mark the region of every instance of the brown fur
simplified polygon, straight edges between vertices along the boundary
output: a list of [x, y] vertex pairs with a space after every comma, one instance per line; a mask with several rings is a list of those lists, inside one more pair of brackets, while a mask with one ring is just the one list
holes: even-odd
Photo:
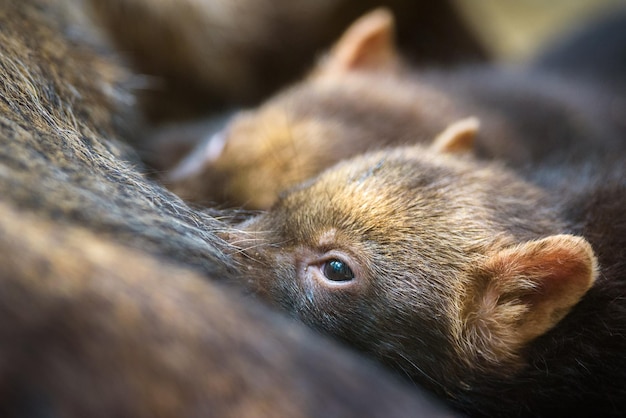
[[[505, 69], [493, 67], [469, 67], [452, 71], [416, 71], [400, 64], [401, 60], [392, 41], [393, 21], [389, 13], [379, 9], [356, 21], [306, 79], [272, 98], [254, 111], [241, 112], [212, 140], [206, 141], [190, 158], [170, 173], [168, 180], [173, 190], [183, 198], [202, 204], [213, 202], [253, 208], [268, 208], [281, 192], [345, 158], [373, 149], [430, 141], [448, 126], [461, 119], [476, 115], [482, 124], [476, 139], [479, 154], [484, 157], [502, 159], [517, 167], [544, 159], [546, 155], [569, 154], [572, 159], [584, 159], [589, 152], [609, 153], [621, 147], [621, 138], [626, 132], [623, 117], [616, 110], [626, 95], [566, 77], [558, 77], [540, 69]], [[215, 146], [223, 140], [223, 148]]]
[[410, 389], [362, 359], [236, 295], [233, 290], [219, 287], [216, 280], [239, 280], [243, 276], [230, 254], [233, 249], [216, 234], [232, 230], [222, 221], [225, 214], [196, 212], [144, 175], [134, 152], [122, 143], [134, 133], [136, 104], [126, 85], [133, 76], [121, 66], [107, 45], [93, 32], [79, 1], [0, 0], [0, 266], [0, 416], [62, 416], [66, 417], [157, 416], [168, 417], [191, 416], [404, 416], [423, 408], [425, 414], [447, 414], [416, 390]]
[[[623, 258], [624, 215], [616, 215], [626, 207], [624, 175], [619, 158], [613, 166], [609, 156], [591, 166], [599, 178], [589, 178], [582, 166], [563, 157], [564, 165], [539, 163], [522, 176], [493, 163], [480, 162], [466, 156], [450, 155], [417, 146], [370, 153], [339, 164], [283, 195], [271, 209], [244, 224], [245, 233], [232, 236], [261, 280], [249, 285], [252, 292], [284, 309], [303, 322], [344, 340], [412, 379], [445, 395], [471, 415], [587, 416], [594, 411], [607, 416], [620, 415], [626, 406], [626, 365], [624, 361], [626, 318], [626, 268]], [[343, 280], [332, 279], [327, 270], [336, 259], [349, 267], [354, 277]], [[596, 199], [594, 211], [571, 216], [580, 198]], [[616, 227], [610, 234], [602, 225], [607, 221]], [[593, 233], [598, 227], [605, 231], [602, 238]]]

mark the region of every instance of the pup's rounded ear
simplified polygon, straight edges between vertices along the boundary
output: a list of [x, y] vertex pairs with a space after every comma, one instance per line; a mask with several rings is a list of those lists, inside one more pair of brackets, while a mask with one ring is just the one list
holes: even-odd
[[344, 33], [318, 65], [312, 74], [313, 77], [341, 74], [352, 71], [369, 71], [396, 70], [399, 60], [395, 44], [395, 22], [392, 14], [387, 8], [378, 8], [357, 19]]
[[467, 306], [466, 325], [468, 334], [475, 345], [481, 347], [483, 354], [497, 361], [507, 357], [511, 358], [526, 344], [547, 332], [566, 316], [592, 286], [597, 276], [597, 262], [590, 244], [583, 238], [570, 235], [555, 235], [500, 250], [490, 256], [478, 269], [474, 282], [481, 284], [469, 298], [472, 306]]
[[473, 117], [469, 117], [455, 122], [450, 125], [436, 137], [430, 147], [431, 150], [442, 153], [463, 153], [472, 152], [474, 149], [475, 138], [480, 128], [480, 122], [478, 118]]

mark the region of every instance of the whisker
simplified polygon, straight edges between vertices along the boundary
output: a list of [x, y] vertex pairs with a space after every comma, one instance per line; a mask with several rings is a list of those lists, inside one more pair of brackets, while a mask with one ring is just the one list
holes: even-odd
[[[411, 366], [414, 371], [416, 371], [430, 382], [435, 385], [439, 387], [443, 388], [443, 385], [427, 373], [410, 359], [405, 355], [401, 352], [396, 352], [407, 364]], [[409, 369], [407, 369], [403, 366], [396, 360], [390, 357], [387, 357], [391, 360], [396, 364], [398, 368], [410, 378], [413, 373], [409, 373]]]

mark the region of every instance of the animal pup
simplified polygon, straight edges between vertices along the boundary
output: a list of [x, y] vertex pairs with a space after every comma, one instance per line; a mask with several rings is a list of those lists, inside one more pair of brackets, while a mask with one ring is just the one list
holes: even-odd
[[467, 414], [481, 416], [619, 416], [626, 410], [626, 226], [626, 179], [622, 160], [599, 175], [607, 161], [592, 165], [565, 163], [558, 165], [538, 164], [522, 175], [493, 162], [480, 161], [460, 152], [470, 144], [471, 132], [457, 125], [444, 133], [429, 150], [419, 145], [369, 153], [340, 163], [311, 180], [283, 194], [270, 210], [242, 224], [243, 233], [230, 238], [244, 248], [244, 261], [261, 281], [248, 283], [250, 290], [316, 329], [331, 334], [447, 398]]
[[201, 146], [168, 175], [166, 180], [174, 191], [185, 199], [199, 203], [216, 202], [252, 208], [269, 208], [281, 191], [310, 177], [341, 160], [369, 150], [428, 141], [454, 121], [473, 115], [481, 118], [482, 128], [477, 140], [477, 153], [482, 157], [504, 159], [516, 167], [568, 152], [571, 158], [586, 158], [590, 152], [606, 153], [623, 147], [622, 136], [626, 131], [616, 100], [625, 96], [590, 83], [556, 76], [539, 68], [515, 70], [484, 66], [467, 67], [456, 70], [416, 71], [403, 64], [393, 42], [394, 22], [389, 11], [378, 9], [357, 20], [343, 35], [328, 54], [303, 81], [277, 95], [255, 110], [241, 112], [222, 130]]

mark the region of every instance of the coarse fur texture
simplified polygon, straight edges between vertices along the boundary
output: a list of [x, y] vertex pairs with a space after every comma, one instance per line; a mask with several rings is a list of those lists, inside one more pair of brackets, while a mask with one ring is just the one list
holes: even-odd
[[[97, 48], [103, 48], [96, 34], [68, 19], [65, 9], [42, 2], [32, 2], [20, 8], [16, 1], [5, 0], [4, 7], [0, 10], [3, 30], [0, 34], [2, 60], [0, 66], [3, 81], [0, 85], [0, 122], [3, 129], [3, 145], [0, 149], [0, 161], [4, 162], [0, 176], [0, 194], [15, 207], [51, 219], [60, 219], [76, 225], [88, 225], [91, 230], [132, 247], [136, 247], [212, 274], [223, 275], [228, 272], [230, 261], [221, 250], [228, 247], [212, 233], [223, 228], [222, 223], [211, 217], [192, 211], [178, 199], [144, 177], [137, 168], [140, 164], [135, 154], [120, 140], [132, 137], [133, 125], [139, 122], [132, 95], [125, 85], [131, 76], [117, 61], [111, 52], [99, 54]], [[68, 8], [77, 4], [70, 1], [60, 3]]]
[[135, 132], [137, 107], [128, 85], [133, 78], [104, 41], [92, 29], [79, 1], [0, 0], [0, 283], [0, 415], [8, 417], [106, 417], [121, 416], [144, 417], [217, 416], [221, 417], [406, 416], [416, 411], [447, 416], [447, 410], [360, 357], [216, 283], [242, 279], [242, 272], [231, 255], [233, 248], [217, 235], [232, 231], [219, 212], [198, 213], [142, 173], [143, 168], [135, 153], [125, 144]]
[[171, 189], [185, 199], [201, 204], [218, 203], [260, 209], [269, 208], [280, 192], [313, 176], [342, 159], [370, 150], [430, 141], [450, 124], [473, 115], [481, 121], [481, 129], [476, 139], [477, 153], [484, 158], [504, 160], [517, 168], [555, 155], [557, 150], [573, 159], [585, 159], [589, 153], [606, 154], [620, 148], [625, 129], [626, 90], [576, 78], [573, 71], [560, 73], [553, 68], [506, 68], [472, 65], [450, 70], [418, 70], [404, 64], [393, 42], [394, 20], [388, 11], [381, 9], [371, 12], [355, 22], [304, 80], [276, 95], [257, 109], [236, 114], [227, 126], [204, 143], [165, 178]]

